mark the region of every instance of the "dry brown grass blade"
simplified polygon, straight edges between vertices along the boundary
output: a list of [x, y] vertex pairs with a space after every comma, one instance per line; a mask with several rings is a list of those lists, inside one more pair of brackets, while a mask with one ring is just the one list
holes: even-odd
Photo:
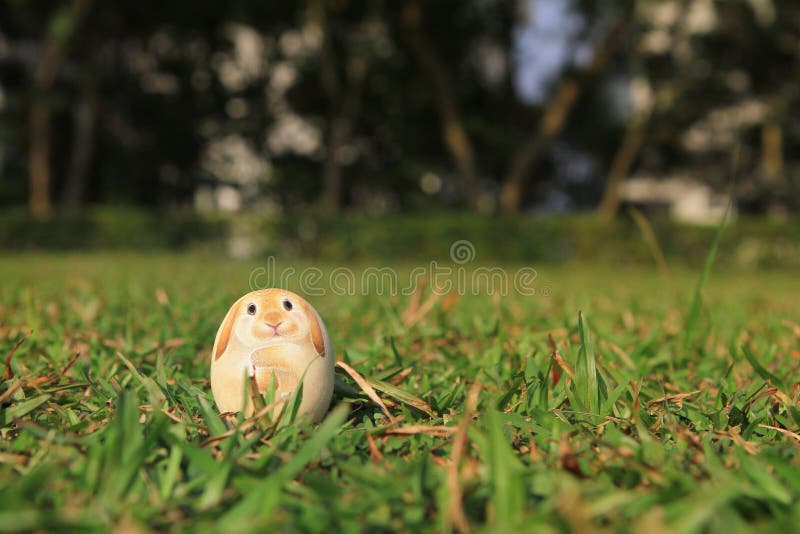
[[796, 433], [783, 428], [778, 427], [764, 424], [757, 425], [762, 428], [774, 430], [792, 439], [797, 447], [800, 448], [800, 436]]
[[629, 207], [628, 212], [641, 232], [647, 245], [654, 259], [663, 278], [671, 283], [671, 274], [668, 266], [666, 262], [664, 254], [654, 230], [650, 222], [644, 214], [638, 209], [634, 207]]
[[180, 417], [174, 414], [167, 410], [163, 408], [159, 411], [174, 422], [180, 424], [185, 424], [185, 421]]
[[406, 328], [410, 328], [427, 315], [444, 295], [440, 293], [434, 292], [411, 314], [403, 319], [403, 326]]
[[390, 428], [385, 431], [386, 434], [401, 435], [410, 435], [425, 434], [437, 437], [443, 437], [451, 435], [457, 431], [457, 427], [450, 427], [442, 425], [426, 426], [428, 425], [407, 425], [409, 426]]
[[277, 400], [261, 408], [250, 417], [242, 422], [240, 426], [231, 429], [219, 435], [210, 437], [200, 443], [200, 447], [204, 447], [223, 440], [233, 435], [237, 432], [243, 432], [249, 430], [260, 422], [261, 418], [265, 416], [282, 403], [282, 400]]
[[158, 303], [162, 306], [170, 306], [170, 300], [168, 294], [164, 288], [158, 288], [155, 292], [155, 296]]
[[632, 422], [634, 417], [638, 417], [640, 410], [640, 399], [639, 394], [640, 390], [638, 382], [633, 381], [629, 381], [629, 385], [631, 388], [633, 395], [633, 407]]
[[450, 463], [447, 470], [447, 483], [449, 494], [449, 503], [445, 520], [447, 526], [446, 530], [449, 531], [454, 529], [464, 534], [469, 533], [471, 529], [463, 508], [463, 493], [459, 480], [461, 459], [466, 447], [468, 428], [478, 404], [478, 397], [481, 387], [480, 383], [474, 382], [468, 392], [464, 412], [455, 433]]
[[383, 456], [376, 444], [373, 435], [367, 432], [367, 439], [371, 457], [373, 464], [378, 465], [383, 460]]
[[17, 390], [27, 383], [24, 377], [16, 382], [12, 385], [4, 392], [0, 396], [0, 403], [2, 403], [9, 399]]
[[411, 296], [408, 306], [402, 315], [402, 322], [405, 323], [410, 318], [416, 314], [420, 306], [422, 293], [427, 283], [427, 278], [423, 277], [420, 281], [418, 287]]
[[166, 341], [158, 348], [167, 349], [171, 349], [175, 348], [180, 347], [186, 344], [186, 340], [183, 338], [174, 338]]
[[579, 478], [585, 478], [586, 475], [582, 472], [577, 455], [569, 442], [569, 437], [568, 433], [564, 433], [561, 437], [558, 448], [558, 459], [562, 469], [573, 474], [574, 475]]
[[396, 375], [387, 381], [391, 385], [397, 386], [405, 380], [412, 372], [413, 368], [409, 367], [404, 369]]
[[418, 288], [413, 295], [408, 307], [401, 317], [402, 323], [405, 328], [410, 328], [423, 318], [442, 300], [441, 308], [445, 311], [451, 309], [459, 299], [459, 296], [454, 290], [447, 293], [442, 292], [442, 287], [436, 287], [428, 297], [428, 298], [421, 302], [421, 296], [427, 284], [427, 280], [423, 279]]
[[537, 338], [543, 336], [548, 336], [563, 337], [569, 335], [569, 329], [565, 328], [556, 328], [554, 329], [536, 332], [531, 332], [529, 335], [534, 338]]
[[624, 351], [621, 347], [612, 342], [607, 340], [603, 340], [603, 341], [620, 359], [625, 365], [632, 369], [636, 369], [636, 365], [630, 357], [628, 353]]
[[337, 361], [336, 365], [345, 371], [374, 403], [378, 405], [391, 422], [395, 419], [374, 389], [364, 377], [354, 369], [347, 364], [341, 361]]
[[58, 376], [59, 380], [62, 379], [69, 370], [75, 363], [79, 357], [81, 353], [82, 352], [76, 352], [74, 355], [61, 371]]
[[14, 355], [26, 338], [21, 338], [15, 345], [11, 350], [8, 355], [6, 359], [3, 375], [4, 380], [9, 380], [14, 377], [11, 369], [11, 362]]
[[751, 455], [755, 455], [759, 453], [759, 444], [755, 442], [746, 440], [737, 432], [729, 431], [729, 434], [734, 442], [735, 443], [743, 448], [747, 453]]
[[782, 320], [781, 323], [784, 326], [792, 330], [793, 334], [798, 337], [800, 337], [800, 324], [797, 323], [789, 320]]
[[30, 459], [30, 457], [22, 454], [0, 452], [0, 464], [7, 464], [21, 466], [26, 466]]
[[35, 388], [57, 381], [58, 376], [54, 375], [50, 375], [48, 374], [34, 379], [28, 382], [28, 386]]
[[[551, 357], [556, 365], [567, 374], [571, 381], [574, 377], [574, 372], [570, 366], [565, 361], [558, 350], [552, 335], [548, 334], [548, 341], [551, 351]], [[553, 367], [553, 382], [557, 384], [560, 379], [560, 373], [555, 365]]]
[[696, 395], [702, 391], [700, 390], [695, 390], [695, 391], [670, 395], [666, 395], [656, 399], [652, 400], [646, 404], [648, 408], [652, 406], [660, 403], [669, 402], [675, 404], [681, 405], [684, 400]]
[[442, 302], [441, 307], [442, 311], [446, 312], [453, 308], [457, 303], [459, 301], [460, 297], [459, 293], [455, 291], [451, 291], [451, 292], [447, 294]]

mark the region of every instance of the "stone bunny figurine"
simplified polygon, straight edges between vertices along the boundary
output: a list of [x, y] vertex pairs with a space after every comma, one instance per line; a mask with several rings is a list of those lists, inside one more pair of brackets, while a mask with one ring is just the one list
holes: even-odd
[[276, 400], [288, 400], [303, 378], [303, 390], [298, 415], [307, 414], [315, 421], [321, 420], [329, 408], [334, 385], [334, 359], [333, 348], [325, 326], [318, 313], [305, 299], [290, 291], [274, 288], [250, 292], [235, 302], [226, 315], [217, 333], [212, 351], [211, 368], [211, 389], [220, 412], [237, 412], [243, 410], [249, 417], [253, 412], [253, 406], [247, 393], [249, 377], [254, 376], [260, 392], [266, 392], [274, 376]]

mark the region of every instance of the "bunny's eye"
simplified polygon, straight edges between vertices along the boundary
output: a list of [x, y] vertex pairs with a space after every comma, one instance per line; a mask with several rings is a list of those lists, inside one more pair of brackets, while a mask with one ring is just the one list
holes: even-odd
[[247, 309], [247, 313], [250, 315], [255, 315], [256, 311], [256, 305], [251, 303], [251, 304], [248, 305]]
[[284, 308], [286, 311], [290, 311], [293, 309], [293, 305], [291, 301], [287, 299], [284, 299], [282, 303]]

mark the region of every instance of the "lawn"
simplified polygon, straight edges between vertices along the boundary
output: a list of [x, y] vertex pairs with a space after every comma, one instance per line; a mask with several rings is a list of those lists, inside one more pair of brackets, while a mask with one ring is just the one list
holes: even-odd
[[[309, 296], [327, 323], [338, 357], [368, 380], [367, 393], [342, 370], [330, 416], [316, 427], [303, 422], [232, 421], [232, 429], [216, 413], [208, 382], [210, 352], [215, 332], [231, 303], [244, 292], [263, 261], [234, 262], [194, 255], [29, 255], [0, 257], [0, 365], [8, 359], [0, 389], [0, 529], [175, 530], [185, 529], [323, 531], [486, 529], [493, 532], [618, 530], [735, 532], [759, 526], [793, 531], [800, 520], [800, 413], [797, 371], [800, 361], [800, 277], [789, 271], [736, 271], [718, 264], [693, 305], [700, 271], [674, 266], [668, 274], [646, 267], [581, 264], [536, 265], [535, 294], [436, 296], [425, 286], [414, 295], [358, 294]], [[416, 266], [403, 264], [401, 280]], [[389, 412], [368, 398], [374, 392]]]

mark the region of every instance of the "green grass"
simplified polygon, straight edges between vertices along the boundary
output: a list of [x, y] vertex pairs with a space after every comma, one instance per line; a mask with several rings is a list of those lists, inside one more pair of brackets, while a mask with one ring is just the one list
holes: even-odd
[[367, 377], [396, 420], [393, 424], [344, 373], [328, 419], [314, 427], [303, 422], [271, 428], [240, 423], [231, 431], [215, 410], [208, 383], [209, 355], [217, 327], [232, 301], [247, 290], [250, 272], [264, 262], [231, 263], [203, 257], [159, 255], [26, 255], [0, 257], [0, 367], [20, 341], [0, 390], [0, 530], [217, 529], [227, 531], [278, 528], [291, 531], [441, 531], [454, 526], [494, 532], [523, 531], [607, 530], [733, 532], [762, 526], [793, 531], [800, 520], [799, 412], [800, 276], [786, 271], [736, 272], [719, 265], [695, 296], [700, 273], [677, 269], [667, 281], [653, 269], [583, 265], [537, 265], [536, 287], [550, 296], [478, 295], [433, 300], [429, 311], [420, 314], [414, 296], [309, 296], [328, 324], [338, 357]]

